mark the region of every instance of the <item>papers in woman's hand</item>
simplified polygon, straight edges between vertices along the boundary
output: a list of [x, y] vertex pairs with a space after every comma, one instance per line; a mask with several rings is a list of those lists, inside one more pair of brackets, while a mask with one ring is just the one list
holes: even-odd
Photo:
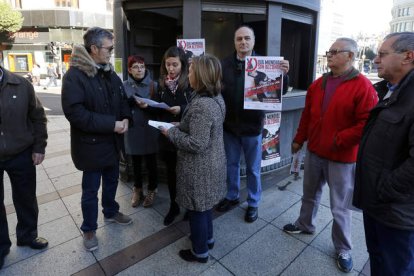
[[168, 105], [163, 102], [160, 103], [152, 100], [151, 99], [143, 98], [136, 96], [134, 96], [135, 100], [141, 102], [148, 104], [149, 106], [159, 108], [166, 109], [171, 108]]
[[168, 129], [174, 126], [173, 124], [165, 122], [149, 120], [148, 123], [151, 126], [155, 128], [160, 129], [160, 127], [164, 127], [164, 128]]

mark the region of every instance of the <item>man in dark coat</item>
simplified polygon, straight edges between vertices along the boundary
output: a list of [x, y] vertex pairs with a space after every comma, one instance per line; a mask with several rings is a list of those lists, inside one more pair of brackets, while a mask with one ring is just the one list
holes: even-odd
[[355, 206], [363, 210], [365, 234], [370, 260], [371, 275], [414, 275], [414, 92], [414, 32], [403, 32], [389, 34], [385, 38], [374, 61], [378, 68], [378, 76], [385, 80], [375, 85], [379, 95], [380, 100], [371, 112], [364, 131], [357, 158], [356, 177], [353, 202]]
[[[245, 57], [255, 55], [253, 50], [255, 42], [254, 32], [250, 27], [242, 26], [235, 31], [234, 41], [235, 49], [235, 53], [228, 57], [222, 60], [223, 80], [224, 87], [222, 93], [226, 107], [226, 115], [224, 123], [224, 140], [227, 162], [227, 193], [225, 197], [217, 206], [217, 210], [223, 212], [228, 211], [231, 206], [239, 203], [240, 181], [240, 165], [241, 151], [243, 150], [246, 163], [247, 183], [248, 196], [247, 199], [248, 207], [245, 216], [245, 222], [254, 222], [258, 217], [258, 206], [261, 196], [261, 180], [260, 176], [261, 166], [262, 133], [264, 114], [263, 110], [246, 110], [243, 108], [244, 94], [244, 83]], [[289, 63], [286, 59], [281, 62], [281, 68], [286, 76], [285, 83], [287, 91], [288, 80], [286, 74], [289, 69]]]
[[8, 71], [0, 66], [0, 145], [0, 172], [1, 176], [0, 185], [0, 270], [4, 263], [5, 256], [9, 254], [11, 245], [8, 228], [6, 211], [4, 204], [4, 191], [3, 176], [5, 170], [10, 179], [13, 197], [13, 201], [17, 216], [16, 237], [18, 246], [29, 246], [34, 249], [44, 249], [48, 244], [47, 240], [37, 237], [38, 209], [36, 197], [36, 170], [35, 166], [41, 164], [44, 158], [47, 139], [46, 116], [42, 105], [36, 96], [32, 84], [22, 77]]
[[113, 48], [113, 34], [98, 27], [88, 29], [84, 36], [84, 45], [76, 45], [73, 50], [70, 67], [64, 77], [62, 89], [62, 105], [65, 115], [71, 126], [71, 152], [73, 161], [76, 167], [83, 172], [82, 185], [82, 197], [81, 201], [83, 217], [81, 229], [84, 233], [84, 247], [89, 251], [97, 250], [98, 244], [95, 232], [97, 228], [98, 206], [98, 199], [97, 195], [102, 177], [102, 202], [104, 218], [108, 221], [113, 221], [119, 224], [129, 224], [133, 221], [127, 216], [119, 212], [119, 204], [114, 200], [118, 183], [120, 154], [123, 149], [123, 135], [128, 129], [129, 119], [131, 115], [122, 82], [113, 70], [109, 62]]

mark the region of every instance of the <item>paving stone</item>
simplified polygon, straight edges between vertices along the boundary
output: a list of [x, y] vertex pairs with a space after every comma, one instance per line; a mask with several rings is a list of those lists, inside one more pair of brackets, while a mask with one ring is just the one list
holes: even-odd
[[[335, 259], [327, 255], [316, 249], [311, 247], [307, 247], [287, 268], [280, 276], [303, 275], [317, 275], [342, 276], [346, 274], [343, 273], [337, 268]], [[347, 273], [346, 275], [359, 275], [357, 271], [352, 271], [351, 273]]]
[[168, 246], [138, 263], [132, 266], [118, 274], [119, 276], [138, 275], [157, 275], [180, 276], [192, 276], [199, 275], [210, 268], [210, 266], [215, 264], [216, 261], [210, 257], [209, 261], [205, 264], [187, 262], [181, 259], [178, 254], [179, 250], [189, 248], [189, 242], [187, 238], [183, 238]]
[[244, 218], [245, 211], [241, 208], [237, 207], [218, 218], [213, 221], [213, 227], [215, 242], [215, 247], [210, 253], [213, 257], [219, 260], [220, 259], [238, 246], [245, 241], [255, 233], [266, 225], [266, 222], [259, 218], [258, 220], [253, 223], [245, 223]]
[[278, 275], [287, 267], [306, 246], [306, 244], [298, 240], [286, 235], [279, 229], [269, 224], [251, 237], [219, 261], [219, 262], [235, 275]]

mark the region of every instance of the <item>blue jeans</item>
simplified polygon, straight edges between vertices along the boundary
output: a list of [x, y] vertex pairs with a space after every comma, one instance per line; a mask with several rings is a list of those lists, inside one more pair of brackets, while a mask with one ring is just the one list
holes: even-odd
[[102, 177], [102, 204], [104, 216], [108, 218], [113, 217], [119, 210], [119, 204], [115, 201], [115, 197], [118, 184], [119, 170], [118, 164], [111, 167], [106, 167], [96, 171], [84, 171], [82, 181], [82, 193], [81, 204], [83, 216], [83, 222], [80, 229], [84, 232], [94, 231], [97, 229], [98, 207], [98, 192]]
[[227, 161], [227, 191], [226, 198], [229, 200], [234, 200], [239, 198], [240, 188], [240, 161], [242, 149], [244, 154], [246, 164], [247, 186], [248, 193], [247, 200], [248, 206], [253, 207], [258, 207], [258, 203], [261, 198], [261, 179], [260, 175], [261, 167], [261, 151], [262, 135], [254, 136], [237, 136], [225, 131], [224, 132], [224, 142]]
[[414, 231], [404, 230], [389, 227], [379, 222], [364, 212], [363, 215], [366, 241], [370, 262], [371, 275], [382, 276], [407, 276], [414, 275]]
[[200, 258], [208, 257], [208, 244], [212, 243], [214, 242], [213, 235], [212, 213], [212, 209], [205, 211], [201, 212], [195, 211], [189, 211], [189, 222], [190, 226], [191, 238], [193, 250], [194, 255]]
[[10, 179], [12, 191], [12, 197], [17, 217], [16, 236], [17, 240], [24, 243], [31, 241], [37, 237], [38, 207], [36, 196], [36, 170], [32, 158], [32, 148], [30, 147], [7, 161], [0, 161], [0, 198], [1, 202], [0, 209], [0, 255], [12, 245], [9, 236], [6, 211], [4, 204], [4, 184], [3, 179], [4, 175], [4, 171], [6, 171]]

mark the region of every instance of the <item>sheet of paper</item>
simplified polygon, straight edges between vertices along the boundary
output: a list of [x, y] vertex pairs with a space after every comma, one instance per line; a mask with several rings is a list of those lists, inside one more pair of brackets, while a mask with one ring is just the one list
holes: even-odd
[[148, 124], [151, 126], [158, 129], [161, 127], [163, 127], [167, 129], [168, 129], [174, 126], [173, 124], [165, 122], [150, 120], [149, 119]]
[[163, 102], [160, 103], [152, 100], [151, 99], [143, 98], [136, 96], [134, 96], [137, 101], [143, 102], [149, 105], [149, 106], [159, 108], [166, 109], [171, 108], [168, 105]]

